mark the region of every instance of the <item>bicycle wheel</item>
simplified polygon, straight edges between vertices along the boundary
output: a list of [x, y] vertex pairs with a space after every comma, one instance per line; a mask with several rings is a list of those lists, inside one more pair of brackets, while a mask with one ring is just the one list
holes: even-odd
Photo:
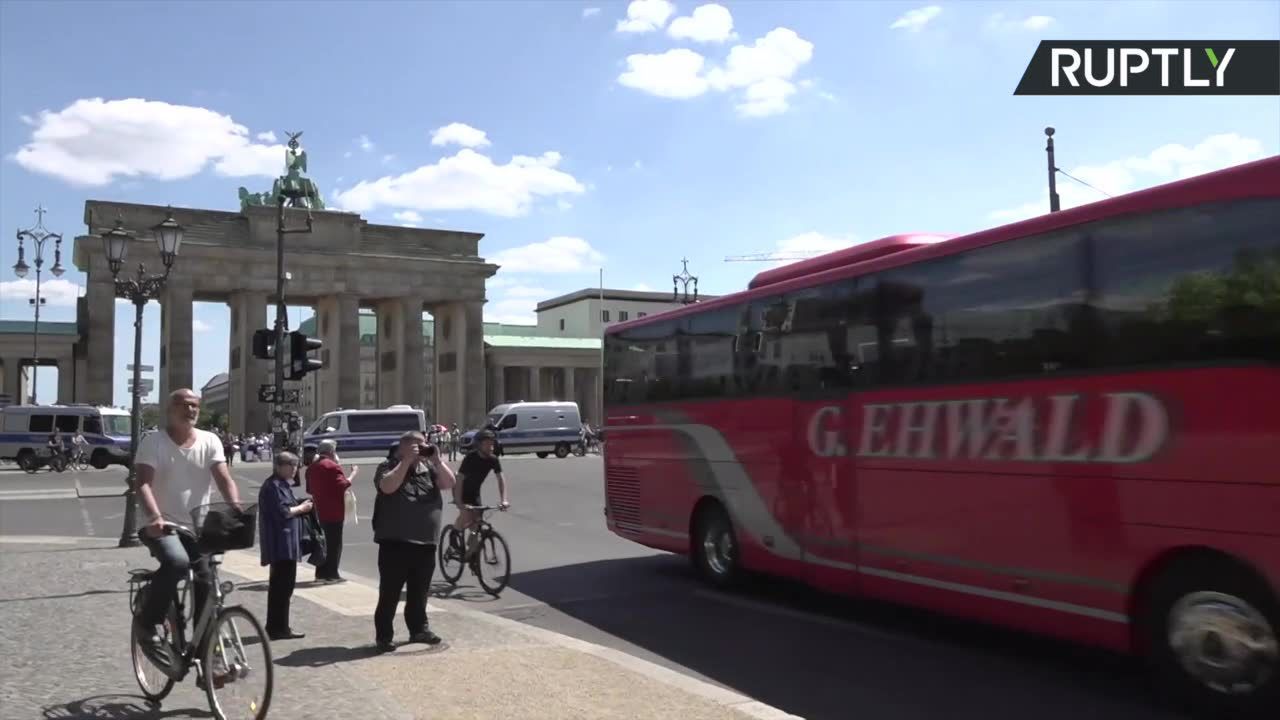
[[449, 584], [456, 585], [464, 570], [463, 549], [461, 534], [452, 526], [446, 526], [442, 532], [438, 545], [438, 556], [441, 575]]
[[[174, 679], [147, 656], [138, 642], [137, 634], [131, 623], [130, 639], [131, 645], [131, 655], [135, 678], [143, 694], [149, 701], [158, 702], [164, 699], [171, 691], [175, 683]], [[177, 656], [173, 641], [177, 631], [176, 614], [171, 605], [162, 628], [162, 638], [170, 649], [169, 651], [176, 660]], [[142, 606], [146, 591], [145, 589], [136, 594], [133, 611], [135, 615]]]
[[220, 611], [211, 631], [206, 638], [202, 668], [203, 682], [210, 707], [217, 720], [261, 720], [267, 716], [273, 689], [273, 662], [267, 637], [257, 619], [244, 607], [234, 606]]
[[475, 558], [473, 569], [483, 589], [496, 598], [507, 585], [510, 578], [510, 553], [506, 542], [497, 531], [490, 528], [484, 532]]

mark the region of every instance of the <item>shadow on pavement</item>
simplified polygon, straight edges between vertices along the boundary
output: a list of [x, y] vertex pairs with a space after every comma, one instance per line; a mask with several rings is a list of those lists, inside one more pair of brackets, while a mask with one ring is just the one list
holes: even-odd
[[[1112, 654], [897, 606], [826, 595], [783, 580], [754, 580], [738, 593], [720, 594], [702, 587], [684, 558], [664, 554], [593, 562], [516, 574], [510, 586], [570, 617], [757, 700], [811, 720], [859, 716], [903, 720], [933, 720], [938, 717], [1024, 718], [1043, 720], [1152, 720], [1173, 717], [1153, 706], [1135, 664]], [[583, 590], [607, 588], [607, 593], [592, 596]]]
[[74, 593], [42, 596], [33, 596], [13, 598], [6, 598], [0, 599], [0, 604], [4, 604], [17, 602], [40, 601], [78, 598], [96, 595], [125, 594], [129, 592], [128, 587], [120, 589], [108, 589], [90, 590], [78, 593]]
[[187, 709], [175, 709], [161, 710], [159, 706], [139, 696], [121, 695], [100, 695], [45, 708], [42, 713], [42, 718], [50, 720], [147, 720], [169, 718], [214, 717], [208, 710]]
[[340, 663], [349, 662], [370, 658], [380, 654], [375, 645], [369, 645], [354, 647], [326, 646], [300, 648], [285, 656], [274, 659], [275, 664], [290, 667], [318, 667]]

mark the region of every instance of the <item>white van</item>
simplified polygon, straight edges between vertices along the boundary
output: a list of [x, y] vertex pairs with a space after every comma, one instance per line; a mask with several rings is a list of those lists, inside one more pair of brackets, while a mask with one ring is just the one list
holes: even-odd
[[130, 415], [126, 412], [115, 408], [87, 405], [10, 405], [0, 409], [0, 459], [21, 461], [24, 456], [45, 451], [50, 436], [56, 428], [61, 432], [68, 447], [75, 432], [81, 432], [87, 441], [90, 463], [95, 468], [102, 469], [112, 464], [127, 465], [130, 453], [131, 435]]
[[[553, 453], [560, 458], [567, 457], [581, 437], [581, 419], [577, 402], [518, 402], [499, 405], [491, 410], [486, 422], [489, 427], [494, 429], [503, 454], [524, 453], [534, 453], [542, 459]], [[465, 451], [469, 451], [474, 441], [475, 430], [464, 434], [460, 447]]]
[[386, 457], [390, 448], [406, 431], [426, 432], [426, 418], [423, 410], [413, 408], [408, 405], [394, 405], [384, 409], [354, 410], [338, 410], [327, 413], [318, 419], [305, 431], [302, 442], [304, 463], [309, 465], [313, 459], [319, 442], [328, 439], [336, 440], [340, 457]]

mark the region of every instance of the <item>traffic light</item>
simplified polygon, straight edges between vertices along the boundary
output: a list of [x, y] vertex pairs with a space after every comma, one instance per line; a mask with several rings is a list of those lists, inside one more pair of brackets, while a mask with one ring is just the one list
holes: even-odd
[[274, 359], [275, 331], [268, 329], [259, 329], [254, 332], [252, 344], [253, 356], [259, 359]]
[[300, 380], [307, 374], [322, 368], [324, 364], [321, 360], [309, 357], [309, 353], [322, 347], [323, 343], [320, 339], [309, 337], [298, 331], [289, 332], [288, 342], [289, 346], [289, 356], [290, 361], [286, 378], [290, 380]]

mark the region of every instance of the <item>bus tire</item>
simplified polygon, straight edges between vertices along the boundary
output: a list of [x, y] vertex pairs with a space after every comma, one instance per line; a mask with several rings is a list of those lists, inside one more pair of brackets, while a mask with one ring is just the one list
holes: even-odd
[[561, 442], [555, 446], [554, 453], [557, 458], [562, 459], [566, 458], [571, 452], [569, 445], [567, 443]]
[[1142, 625], [1147, 655], [1156, 684], [1177, 707], [1191, 708], [1199, 718], [1270, 718], [1280, 705], [1280, 602], [1264, 581], [1249, 569], [1226, 557], [1196, 556], [1169, 568], [1152, 582]]
[[535, 453], [536, 456], [540, 459], [544, 459], [548, 457], [550, 453], [542, 451], [540, 451]]
[[101, 470], [107, 468], [110, 464], [110, 458], [108, 454], [105, 450], [100, 449], [92, 452], [90, 459], [90, 464], [94, 469]]
[[39, 467], [33, 467], [36, 461], [36, 454], [31, 448], [24, 448], [17, 453], [16, 462], [19, 468], [29, 473], [34, 473]]
[[738, 543], [731, 520], [721, 505], [713, 502], [704, 506], [699, 512], [694, 524], [692, 555], [695, 567], [702, 578], [711, 585], [722, 589], [731, 587], [738, 583], [740, 575]]

